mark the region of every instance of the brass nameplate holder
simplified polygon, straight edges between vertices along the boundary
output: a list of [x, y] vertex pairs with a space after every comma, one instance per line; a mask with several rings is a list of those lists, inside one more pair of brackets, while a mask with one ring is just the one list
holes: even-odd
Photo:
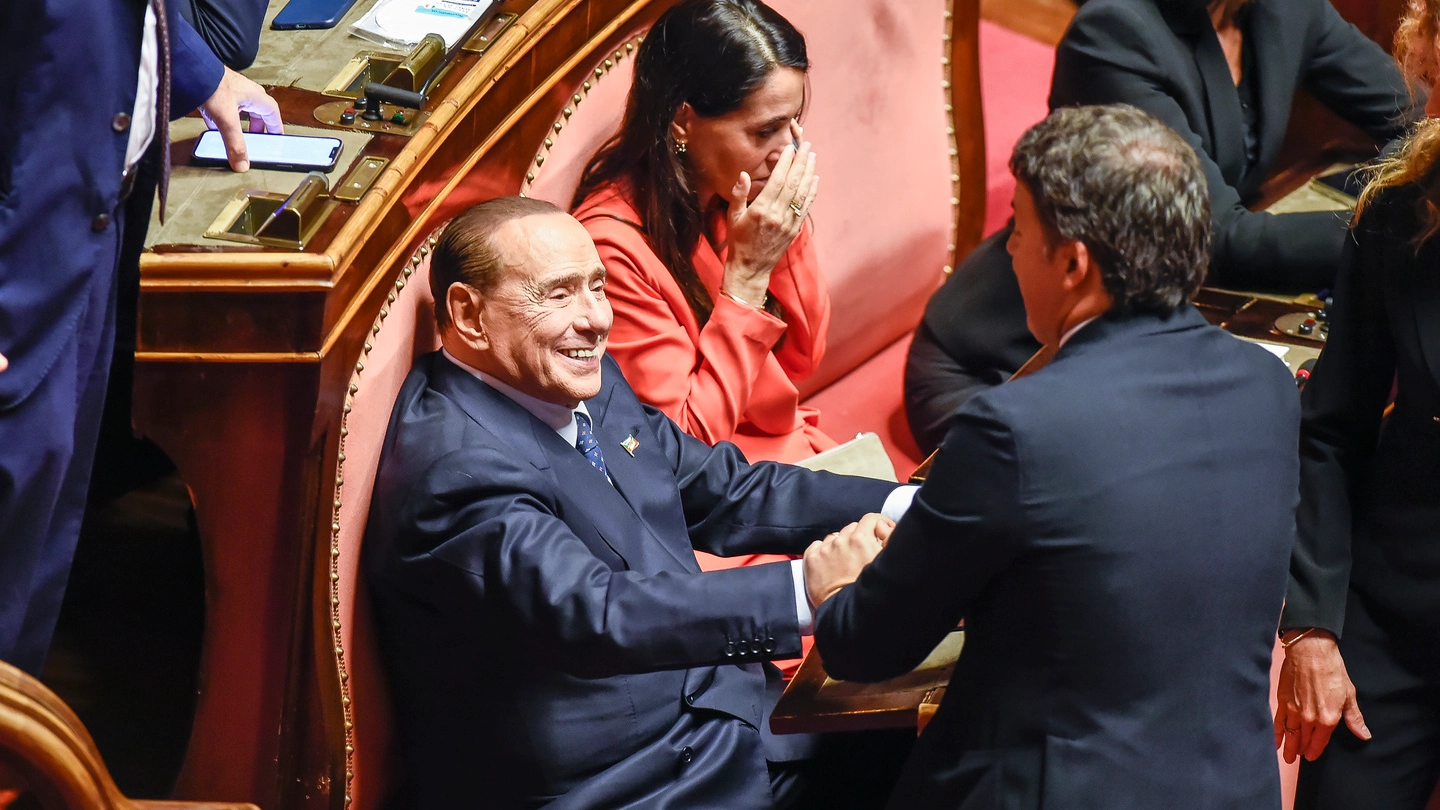
[[509, 12], [497, 13], [487, 21], [482, 24], [481, 29], [463, 43], [461, 47], [465, 51], [479, 55], [483, 55], [500, 35], [518, 18], [517, 14]]
[[317, 171], [305, 176], [298, 187], [289, 195], [245, 189], [237, 193], [205, 232], [207, 238], [280, 248], [304, 249], [337, 204], [329, 196], [325, 176]]
[[356, 165], [333, 191], [332, 195], [335, 199], [346, 202], [358, 202], [375, 182], [389, 162], [389, 158], [377, 157], [362, 157]]
[[446, 50], [444, 41], [439, 35], [429, 34], [406, 55], [401, 56], [391, 53], [368, 51], [361, 51], [344, 66], [322, 91], [324, 95], [347, 99], [363, 98], [366, 84], [375, 83], [415, 92], [420, 92], [447, 67], [445, 60]]
[[[360, 51], [331, 79], [322, 92], [328, 96], [351, 100], [363, 98], [365, 85], [371, 82], [414, 92], [422, 92], [438, 83], [450, 65], [444, 40], [437, 34], [426, 35], [409, 53], [402, 56], [391, 52]], [[480, 22], [477, 30], [463, 40], [460, 50], [481, 56], [518, 18], [518, 14], [506, 12], [496, 14]]]

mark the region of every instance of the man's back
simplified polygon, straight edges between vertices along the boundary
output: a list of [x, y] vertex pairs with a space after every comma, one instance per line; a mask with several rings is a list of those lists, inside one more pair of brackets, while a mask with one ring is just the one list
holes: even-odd
[[[936, 631], [964, 617], [968, 641], [940, 711], [918, 744], [891, 807], [1038, 807], [1153, 808], [1158, 806], [1236, 808], [1278, 807], [1279, 797], [1267, 695], [1271, 648], [1284, 589], [1297, 487], [1298, 401], [1282, 363], [1212, 327], [1188, 306], [1166, 319], [1150, 316], [1095, 321], [1071, 337], [1048, 369], [977, 396], [965, 407], [910, 515], [853, 590], [821, 608], [816, 635], [832, 675], [869, 679], [907, 665]], [[853, 638], [871, 623], [911, 622], [917, 632], [846, 657], [825, 636], [838, 628]], [[905, 596], [872, 597], [903, 580]]]

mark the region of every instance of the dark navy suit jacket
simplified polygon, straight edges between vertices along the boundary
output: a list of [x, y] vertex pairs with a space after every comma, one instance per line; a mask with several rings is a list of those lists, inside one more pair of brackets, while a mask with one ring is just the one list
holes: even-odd
[[[110, 284], [120, 243], [120, 191], [129, 134], [128, 125], [117, 125], [118, 114], [127, 122], [134, 109], [146, 1], [142, 0], [45, 0], [0, 3], [0, 110], [17, 111], [0, 130], [0, 350], [12, 366], [0, 376], [0, 412], [33, 392], [86, 314], [86, 286], [94, 281]], [[224, 67], [181, 16], [170, 13], [171, 111], [177, 117], [187, 114], [208, 99], [220, 82]]]
[[866, 681], [890, 678], [911, 669], [963, 617], [968, 638], [941, 707], [920, 738], [890, 804], [895, 808], [1039, 808], [1264, 810], [1281, 806], [1268, 695], [1272, 647], [1284, 592], [1297, 503], [1299, 401], [1288, 369], [1263, 350], [1212, 327], [1188, 304], [1171, 318], [1099, 319], [1074, 334], [1045, 370], [976, 395], [962, 409], [915, 501], [876, 561], [816, 613], [816, 644], [832, 677]]
[[[810, 542], [881, 506], [895, 484], [812, 472], [776, 463], [749, 464], [729, 442], [712, 448], [687, 435], [659, 411], [641, 405], [611, 359], [604, 359], [602, 391], [587, 404], [614, 486], [549, 426], [438, 353], [420, 359], [398, 396], [381, 458], [364, 548], [384, 653], [398, 709], [407, 765], [422, 807], [532, 807], [559, 798], [552, 807], [767, 807], [771, 799], [758, 729], [767, 710], [761, 661], [800, 654], [792, 570], [786, 563], [701, 573], [693, 549], [725, 556], [761, 552], [799, 553]], [[631, 456], [622, 445], [632, 436], [638, 443]]]

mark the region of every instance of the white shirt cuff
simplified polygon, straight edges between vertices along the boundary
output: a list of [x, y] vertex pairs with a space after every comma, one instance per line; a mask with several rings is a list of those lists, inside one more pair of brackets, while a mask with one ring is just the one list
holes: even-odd
[[909, 508], [919, 487], [918, 485], [903, 485], [892, 491], [883, 504], [881, 514], [898, 523]]
[[802, 559], [796, 559], [791, 561], [794, 586], [795, 600], [800, 635], [811, 635], [813, 631], [813, 613], [808, 598], [804, 576]]

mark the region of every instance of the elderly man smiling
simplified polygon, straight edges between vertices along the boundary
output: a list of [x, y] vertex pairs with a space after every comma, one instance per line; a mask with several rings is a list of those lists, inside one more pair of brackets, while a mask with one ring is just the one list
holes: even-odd
[[419, 360], [398, 397], [381, 459], [364, 555], [375, 598], [383, 650], [398, 707], [407, 766], [421, 807], [772, 807], [771, 761], [787, 757], [767, 747], [759, 732], [768, 709], [765, 660], [798, 656], [810, 616], [799, 561], [705, 573], [695, 564], [695, 548], [723, 556], [764, 552], [799, 554], [809, 542], [858, 520], [867, 532], [902, 511], [914, 489], [769, 463], [750, 465], [732, 444], [708, 447], [638, 400], [604, 350], [611, 323], [604, 268], [583, 226], [546, 202], [504, 197], [472, 208], [447, 226], [432, 255], [431, 281], [444, 350]]

